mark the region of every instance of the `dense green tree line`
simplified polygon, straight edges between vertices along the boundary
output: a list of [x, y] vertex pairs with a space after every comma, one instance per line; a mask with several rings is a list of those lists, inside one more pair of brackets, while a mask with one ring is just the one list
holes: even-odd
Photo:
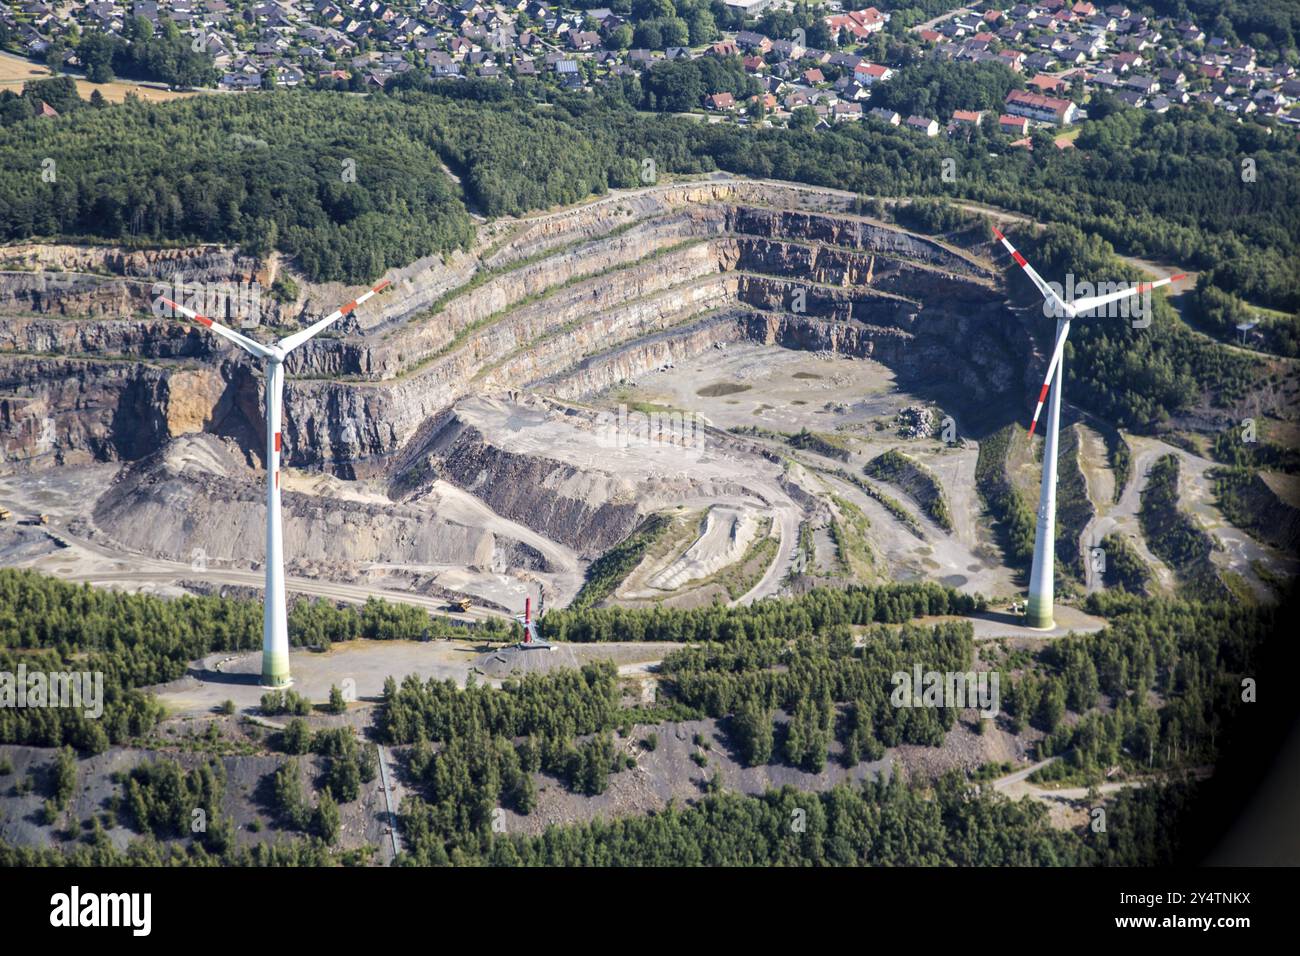
[[385, 684], [380, 729], [386, 741], [405, 744], [420, 739], [443, 742], [479, 727], [495, 735], [510, 737], [533, 735], [564, 740], [607, 729], [615, 724], [618, 711], [617, 670], [608, 660], [585, 664], [580, 670], [564, 670], [543, 674], [525, 674], [521, 679], [505, 681], [500, 690], [471, 683], [462, 690], [453, 680], [421, 682], [415, 675], [408, 675], [399, 685], [390, 678]]
[[985, 607], [984, 598], [964, 594], [931, 582], [872, 586], [852, 586], [841, 589], [819, 588], [795, 598], [756, 602], [748, 606], [683, 609], [660, 607], [645, 609], [603, 608], [577, 613], [565, 610], [550, 611], [541, 621], [541, 633], [544, 638], [584, 643], [601, 641], [746, 642], [761, 638], [790, 639], [821, 632], [838, 625], [905, 622], [924, 615], [968, 614]]
[[[928, 794], [923, 787], [903, 785], [896, 776], [888, 782], [868, 783], [861, 787], [840, 786], [816, 795], [788, 788], [755, 798], [729, 793], [710, 794], [690, 808], [671, 807], [649, 815], [550, 828], [540, 837], [494, 835], [487, 824], [460, 831], [450, 843], [436, 826], [429, 808], [413, 800], [403, 805], [402, 822], [408, 848], [402, 862], [418, 865], [672, 866], [1067, 865], [1088, 861], [1090, 855], [1074, 836], [1050, 828], [1045, 807], [1033, 801], [1014, 802], [986, 792], [972, 791], [957, 777], [944, 778]], [[1150, 852], [1140, 834], [1135, 834], [1135, 848]]]
[[[1086, 124], [1074, 150], [1003, 151], [995, 141], [934, 140], [866, 123], [840, 124], [829, 130], [741, 127], [638, 114], [643, 92], [638, 81], [603, 85], [592, 96], [544, 92], [546, 107], [500, 84], [435, 82], [414, 71], [391, 94], [361, 98], [305, 91], [253, 97], [203, 97], [160, 105], [129, 103], [48, 121], [16, 121], [0, 154], [0, 234], [7, 238], [63, 234], [136, 242], [225, 241], [288, 252], [315, 278], [361, 280], [429, 253], [464, 247], [471, 231], [465, 202], [487, 215], [516, 214], [640, 183], [649, 158], [658, 172], [692, 173], [719, 169], [882, 195], [949, 196], [994, 203], [1103, 237], [1134, 252], [1213, 272], [1214, 284], [1256, 303], [1291, 311], [1300, 306], [1300, 279], [1290, 265], [1300, 247], [1300, 167], [1295, 140], [1212, 112], [1180, 110], [1164, 115], [1127, 109]], [[57, 183], [38, 179], [44, 158], [57, 160]], [[443, 161], [462, 177], [462, 197], [438, 168]], [[942, 159], [957, 160], [956, 180], [944, 181]], [[355, 182], [343, 178], [345, 160], [354, 160]], [[1254, 175], [1241, 174], [1248, 158]]]
[[216, 82], [219, 76], [209, 53], [193, 50], [190, 38], [183, 35], [172, 20], [163, 20], [161, 32], [155, 33], [152, 22], [140, 16], [128, 20], [121, 36], [101, 30], [86, 30], [75, 48], [90, 81], [99, 83], [110, 82], [117, 74], [137, 79], [158, 81], [181, 87], [208, 86]]
[[644, 73], [641, 82], [644, 108], [664, 112], [686, 112], [701, 107], [704, 96], [724, 92], [732, 94], [738, 103], [759, 93], [761, 89], [758, 80], [746, 73], [737, 57], [724, 58], [707, 56], [696, 59], [681, 59], [657, 63]]
[[1024, 89], [1024, 77], [997, 63], [970, 64], [930, 59], [900, 69], [890, 80], [874, 86], [869, 105], [893, 110], [904, 116], [917, 115], [946, 122], [955, 110], [971, 110], [1001, 112], [1007, 95], [1012, 89]]
[[[956, 709], [944, 706], [900, 707], [892, 699], [895, 673], [913, 674], [914, 665], [920, 664], [923, 672], [958, 673], [970, 670], [973, 650], [973, 627], [966, 621], [924, 627], [913, 624], [871, 627], [857, 647], [847, 627], [839, 626], [791, 642], [783, 638], [759, 638], [740, 644], [707, 644], [674, 652], [661, 665], [674, 700], [714, 717], [742, 714], [737, 741], [745, 762], [756, 763], [766, 735], [755, 728], [756, 715], [780, 709], [791, 715], [785, 750], [786, 762], [816, 771], [827, 757], [831, 738], [857, 735], [859, 746], [877, 752], [863, 737], [863, 726], [883, 748], [908, 743], [939, 745], [955, 720]], [[853, 704], [852, 713], [836, 705]]]
[[464, 247], [470, 240], [472, 224], [430, 141], [430, 122], [383, 98], [364, 104], [345, 97], [254, 96], [250, 97], [198, 97], [163, 106], [131, 102], [100, 110], [78, 110], [57, 120], [28, 120], [8, 125], [0, 177], [0, 235], [7, 239], [34, 236], [83, 236], [130, 243], [232, 242], [260, 254], [277, 248], [295, 257], [312, 278], [360, 282], [425, 255]]
[[1013, 442], [1019, 439], [1018, 425], [1009, 424], [981, 440], [979, 447], [975, 473], [977, 491], [995, 521], [995, 530], [1007, 564], [1026, 572], [1032, 559], [1036, 529], [1035, 513], [1025, 498], [1012, 483], [1007, 472], [1007, 459]]
[[183, 845], [175, 842], [165, 843], [152, 839], [133, 840], [125, 849], [117, 849], [105, 830], [97, 826], [85, 839], [70, 847], [19, 847], [0, 841], [0, 867], [156, 867], [201, 866], [317, 867], [363, 862], [366, 852], [335, 854], [324, 841], [312, 838], [255, 844], [247, 848], [230, 844], [219, 854], [210, 852], [199, 842]]
[[[16, 674], [21, 662], [30, 671], [103, 673], [104, 710], [102, 719], [86, 718], [82, 708], [58, 707], [0, 708], [0, 742], [56, 746], [66, 743], [94, 753], [148, 732], [162, 715], [157, 703], [136, 688], [178, 679], [193, 661], [215, 651], [256, 650], [262, 643], [262, 611], [260, 602], [211, 596], [168, 599], [74, 585], [26, 570], [0, 569], [0, 670]], [[465, 628], [411, 606], [372, 601], [361, 607], [339, 607], [323, 602], [296, 602], [289, 611], [289, 631], [292, 644], [328, 644], [330, 640], [442, 637], [469, 633]], [[507, 633], [506, 625], [497, 622], [477, 632], [498, 639]]]

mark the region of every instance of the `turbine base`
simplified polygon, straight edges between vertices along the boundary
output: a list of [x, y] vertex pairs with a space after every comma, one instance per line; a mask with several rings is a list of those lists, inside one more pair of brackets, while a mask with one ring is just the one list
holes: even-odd
[[1032, 602], [1025, 612], [1025, 627], [1037, 630], [1051, 630], [1055, 628], [1053, 610], [1050, 604], [1044, 607], [1034, 607]]
[[282, 689], [292, 685], [292, 680], [287, 655], [277, 655], [264, 652], [261, 686]]

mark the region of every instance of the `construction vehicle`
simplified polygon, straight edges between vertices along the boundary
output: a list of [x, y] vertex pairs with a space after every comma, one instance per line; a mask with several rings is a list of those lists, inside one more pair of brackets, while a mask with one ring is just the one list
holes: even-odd
[[12, 512], [8, 509], [0, 506], [0, 521], [7, 520], [12, 517]]
[[471, 598], [461, 598], [451, 601], [450, 606], [453, 609], [463, 613], [470, 611], [472, 604]]
[[49, 525], [49, 515], [42, 513], [38, 517], [39, 524], [44, 525]]

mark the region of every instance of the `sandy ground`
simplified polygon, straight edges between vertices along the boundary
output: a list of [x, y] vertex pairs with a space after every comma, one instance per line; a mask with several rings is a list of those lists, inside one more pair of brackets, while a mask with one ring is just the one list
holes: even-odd
[[653, 576], [649, 581], [650, 587], [663, 591], [673, 591], [692, 581], [704, 578], [741, 559], [757, 531], [758, 523], [751, 509], [713, 508], [706, 515], [699, 535], [686, 551], [668, 567]]
[[1108, 462], [1104, 439], [1096, 430], [1078, 422], [1075, 427], [1079, 435], [1078, 460], [1085, 484], [1086, 494], [1093, 507], [1093, 516], [1080, 534], [1080, 546], [1083, 550], [1087, 592], [1091, 593], [1104, 587], [1103, 574], [1093, 572], [1091, 563], [1088, 559], [1088, 549], [1100, 544], [1102, 535], [1098, 535], [1098, 527], [1104, 517], [1115, 505], [1114, 496], [1116, 477]]
[[[896, 387], [894, 373], [880, 363], [742, 343], [641, 377], [634, 387], [610, 390], [603, 397], [604, 402], [645, 402], [697, 412], [720, 428], [751, 426], [788, 433], [805, 429], [843, 437], [852, 451], [847, 464], [779, 443], [764, 442], [785, 457], [823, 469], [842, 469], [860, 475], [864, 463], [889, 448], [902, 448], [937, 475], [943, 487], [955, 527], [950, 534], [937, 527], [902, 491], [881, 485], [881, 490], [900, 501], [925, 530], [920, 540], [876, 501], [848, 483], [821, 473], [803, 486], [814, 493], [833, 493], [862, 508], [871, 522], [870, 543], [887, 560], [889, 575], [896, 580], [936, 579], [967, 592], [1006, 597], [1018, 592], [1012, 573], [1002, 565], [983, 516], [973, 477], [979, 448], [973, 443], [949, 447], [937, 441], [899, 439], [891, 423], [898, 410], [919, 400]], [[771, 569], [774, 577], [789, 569], [788, 556]], [[820, 548], [817, 562], [829, 569], [834, 563], [824, 559]]]
[[[411, 641], [358, 641], [336, 643], [325, 653], [292, 647], [289, 658], [294, 691], [316, 704], [328, 701], [331, 687], [338, 686], [350, 700], [378, 700], [389, 675], [400, 681], [409, 674], [423, 679], [451, 680], [463, 688], [472, 673], [479, 683], [497, 684], [512, 677], [561, 669], [575, 669], [590, 661], [609, 660], [616, 664], [624, 676], [649, 679], [664, 656], [683, 645], [661, 642], [558, 644], [551, 649], [524, 650], [514, 645], [491, 645], [481, 641], [459, 640]], [[149, 688], [172, 716], [209, 714], [226, 700], [234, 701], [238, 712], [255, 712], [266, 689], [261, 684], [261, 651], [214, 653], [195, 663], [183, 679]]]
[[[1179, 504], [1181, 509], [1193, 515], [1197, 522], [1219, 542], [1223, 549], [1211, 552], [1211, 559], [1218, 567], [1230, 570], [1244, 577], [1261, 600], [1272, 600], [1275, 596], [1272, 590], [1257, 574], [1253, 565], [1258, 562], [1287, 577], [1293, 577], [1300, 572], [1300, 563], [1294, 555], [1286, 555], [1256, 539], [1228, 522], [1216, 505], [1212, 479], [1205, 473], [1216, 466], [1213, 461], [1164, 444], [1165, 449], [1175, 453], [1180, 457]], [[1164, 443], [1152, 442], [1157, 447]]]
[[[593, 798], [569, 792], [560, 781], [538, 774], [537, 806], [527, 817], [505, 811], [506, 832], [541, 833], [551, 824], [561, 825], [595, 817], [609, 819], [660, 810], [672, 799], [679, 805], [702, 798], [709, 780], [719, 774], [723, 789], [756, 795], [788, 784], [802, 790], [824, 790], [841, 782], [869, 779], [892, 772], [893, 760], [888, 753], [883, 760], [846, 769], [833, 758], [820, 773], [811, 773], [777, 763], [752, 768], [744, 766], [731, 750], [723, 721], [704, 720], [633, 726], [628, 736], [614, 739], [618, 749], [634, 758], [637, 766], [611, 774], [606, 792]], [[656, 747], [650, 751], [642, 743], [652, 735], [656, 738]], [[698, 766], [691, 754], [701, 754], [706, 765]], [[697, 734], [704, 739], [703, 747], [695, 743]], [[777, 722], [784, 722], [784, 715], [777, 714]]]
[[931, 624], [953, 621], [968, 620], [973, 623], [975, 640], [988, 640], [1004, 637], [1035, 639], [1047, 639], [1061, 637], [1071, 634], [1085, 634], [1098, 632], [1106, 626], [1105, 620], [1068, 605], [1057, 604], [1054, 609], [1055, 628], [1046, 630], [1027, 627], [1021, 623], [1023, 618], [1003, 610], [991, 610], [967, 617], [950, 615], [946, 616], [926, 616], [918, 619], [916, 623]]
[[616, 426], [579, 415], [566, 415], [543, 403], [509, 403], [483, 397], [460, 402], [457, 407], [461, 419], [479, 429], [496, 446], [516, 454], [538, 456], [568, 464], [580, 471], [561, 491], [585, 499], [593, 508], [604, 502], [637, 502], [643, 513], [678, 507], [697, 508], [724, 507], [772, 518], [780, 543], [777, 556], [759, 585], [738, 600], [746, 602], [777, 593], [797, 541], [797, 528], [803, 512], [783, 486], [781, 466], [742, 449], [726, 439], [706, 432], [682, 433], [683, 442], [641, 440], [629, 434], [621, 438]]
[[[1171, 594], [1176, 584], [1173, 572], [1163, 561], [1151, 552], [1141, 531], [1137, 517], [1141, 492], [1146, 486], [1147, 474], [1153, 462], [1165, 452], [1132, 436], [1125, 435], [1131, 450], [1130, 474], [1119, 503], [1093, 502], [1098, 506], [1094, 517], [1085, 528], [1082, 537], [1084, 542], [1099, 542], [1111, 533], [1121, 534], [1135, 549], [1152, 572], [1157, 589]], [[1089, 581], [1089, 589], [1094, 590], [1101, 585], [1097, 581]], [[1080, 446], [1090, 456], [1094, 450], [1089, 446]], [[1084, 466], [1085, 475], [1096, 466]]]
[[[463, 686], [473, 664], [486, 647], [477, 641], [358, 641], [335, 644], [326, 653], [292, 647], [289, 655], [294, 691], [316, 703], [327, 702], [332, 685], [358, 701], [381, 697], [385, 678], [392, 676], [399, 680], [411, 673], [423, 678], [451, 679]], [[149, 688], [172, 715], [208, 713], [228, 699], [234, 702], [239, 713], [256, 709], [266, 688], [261, 685], [261, 651], [213, 653], [192, 666], [185, 678]]]
[[[146, 102], [162, 102], [198, 95], [199, 91], [178, 92], [154, 86], [147, 86], [122, 80], [101, 84], [78, 78], [76, 84], [80, 98], [88, 101], [94, 91], [98, 91], [105, 100], [115, 103], [122, 102], [129, 93]], [[0, 89], [7, 88], [19, 93], [23, 83], [30, 80], [49, 78], [54, 74], [46, 67], [7, 53], [0, 53]]]
[[[165, 560], [123, 550], [96, 532], [89, 516], [95, 501], [119, 471], [116, 463], [62, 468], [23, 476], [0, 476], [0, 504], [13, 510], [16, 519], [0, 526], [0, 560], [7, 566], [29, 567], [64, 579], [164, 595], [187, 594], [182, 582], [202, 580], [211, 584], [261, 588], [265, 580], [258, 553], [241, 567], [210, 561], [199, 570], [189, 563]], [[420, 502], [433, 512], [525, 542], [543, 553], [556, 571], [509, 574], [471, 566], [399, 565], [370, 562], [357, 563], [346, 580], [288, 575], [289, 592], [359, 603], [371, 596], [412, 604], [462, 620], [475, 620], [504, 613], [477, 606], [466, 615], [449, 611], [445, 597], [408, 590], [415, 576], [423, 576], [444, 587], [520, 612], [527, 596], [538, 606], [544, 584], [550, 606], [563, 606], [581, 585], [583, 568], [573, 551], [495, 514], [479, 500], [441, 481]], [[372, 503], [388, 500], [369, 482], [344, 482], [324, 476], [285, 473], [287, 489]], [[19, 524], [43, 513], [50, 518], [45, 527]]]
[[[894, 373], [880, 363], [745, 343], [714, 350], [665, 370], [644, 374], [632, 389], [613, 389], [602, 397], [607, 404], [616, 405], [619, 400], [645, 402], [694, 411], [721, 429], [750, 425], [785, 431], [812, 430], [833, 433], [838, 426], [865, 426], [879, 416], [891, 414], [911, 399], [894, 388]], [[709, 393], [739, 386], [745, 389], [716, 395]]]

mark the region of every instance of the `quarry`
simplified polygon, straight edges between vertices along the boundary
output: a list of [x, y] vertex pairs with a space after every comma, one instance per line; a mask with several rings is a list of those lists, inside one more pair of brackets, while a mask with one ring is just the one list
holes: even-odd
[[[856, 196], [824, 189], [719, 177], [612, 193], [576, 207], [483, 226], [475, 250], [398, 269], [389, 291], [289, 357], [284, 406], [286, 569], [292, 577], [432, 600], [468, 598], [487, 613], [516, 614], [524, 596], [562, 608], [580, 591], [585, 568], [653, 514], [680, 508], [699, 514], [698, 535], [682, 535], [613, 600], [756, 600], [804, 579], [910, 580], [925, 577], [1000, 600], [1018, 591], [989, 529], [974, 477], [980, 436], [1015, 418], [1042, 354], [1032, 321], [1007, 308], [1006, 289], [980, 236], [927, 237], [857, 213]], [[0, 405], [0, 497], [18, 507], [40, 486], [54, 526], [93, 542], [100, 558], [69, 560], [78, 550], [61, 548], [60, 574], [84, 578], [104, 554], [119, 553], [223, 575], [258, 571], [264, 513], [257, 481], [263, 458], [260, 381], [246, 356], [189, 324], [157, 313], [152, 292], [181, 282], [269, 288], [288, 266], [213, 247], [151, 251], [30, 244], [7, 247], [0, 290], [0, 346], [5, 378]], [[863, 464], [890, 448], [902, 449], [938, 480], [951, 521], [941, 528], [907, 492], [861, 475]], [[294, 302], [261, 297], [256, 319], [273, 330], [289, 330], [325, 312], [349, 290], [298, 279]], [[745, 558], [762, 532], [767, 571], [736, 595], [700, 585]], [[920, 406], [949, 431], [910, 439], [894, 418], [908, 406]], [[1241, 546], [1237, 565], [1258, 586], [1252, 563], [1282, 560], [1266, 548]], [[847, 544], [843, 556], [829, 539], [832, 521]], [[667, 424], [651, 434], [636, 424], [648, 416]], [[1123, 513], [1097, 519], [1105, 529], [1123, 524]]]
[[[932, 237], [868, 215], [853, 193], [721, 175], [614, 192], [575, 206], [481, 225], [474, 249], [392, 270], [388, 290], [288, 357], [284, 401], [282, 497], [288, 595], [356, 604], [380, 596], [467, 624], [585, 603], [609, 607], [741, 605], [833, 584], [936, 581], [1004, 609], [1023, 594], [1025, 567], [1008, 557], [986, 497], [989, 467], [1032, 502], [1040, 462], [1013, 440], [990, 465], [986, 438], [1024, 417], [1049, 348], [1037, 309], [1013, 308], [987, 236], [975, 228]], [[0, 250], [0, 503], [14, 516], [0, 524], [0, 564], [133, 592], [258, 595], [263, 579], [265, 399], [256, 367], [239, 349], [154, 309], [154, 286], [178, 281], [270, 289], [292, 265], [211, 246], [158, 250], [28, 243]], [[1172, 591], [1175, 575], [1146, 547], [1137, 515], [1147, 467], [1162, 454], [1181, 458], [1182, 495], [1219, 542], [1210, 560], [1266, 600], [1272, 581], [1298, 570], [1287, 549], [1237, 530], [1214, 507], [1209, 461], [1195, 450], [1148, 435], [1134, 439], [1131, 474], [1117, 478], [1098, 424], [1071, 412], [1064, 447], [1078, 481], [1061, 481], [1061, 627], [1033, 638], [1006, 613], [976, 620], [976, 641], [1038, 641], [1103, 624], [1076, 607], [1100, 583], [1083, 571], [1086, 553], [1109, 533], [1125, 536], [1153, 568], [1152, 593]], [[713, 720], [632, 727], [626, 747], [652, 732], [665, 742], [595, 801], [549, 786], [525, 827], [652, 808], [695, 793], [717, 768], [728, 785], [752, 794], [786, 783], [817, 789], [901, 767], [922, 774], [1023, 758], [1033, 737], [958, 727], [942, 750], [902, 745], [882, 760], [810, 774], [786, 767], [745, 767], [718, 744], [706, 775], [689, 740], [718, 733]], [[498, 684], [528, 672], [612, 660], [627, 700], [652, 702], [665, 646], [610, 643], [523, 654], [467, 636], [465, 640], [389, 642], [382, 648], [293, 649], [299, 691], [318, 702], [346, 678], [357, 694], [344, 722], [363, 724], [389, 676]], [[143, 749], [207, 731], [247, 744], [239, 719], [212, 715], [229, 698], [244, 716], [258, 710], [257, 654], [198, 660], [183, 680], [154, 688], [171, 728]], [[284, 334], [316, 320], [357, 290], [293, 275], [296, 296], [260, 299], [252, 337]], [[230, 756], [232, 819], [251, 820], [248, 801], [272, 757]], [[382, 843], [381, 793], [372, 785], [343, 826], [351, 843]], [[1294, 490], [1259, 482], [1280, 527], [1298, 528]], [[639, 542], [627, 570], [597, 582], [592, 566], [631, 539]], [[87, 764], [97, 794], [131, 754], [118, 749]], [[6, 827], [5, 839], [37, 842], [43, 831], [29, 822]], [[19, 771], [37, 759], [31, 748], [17, 748]]]

